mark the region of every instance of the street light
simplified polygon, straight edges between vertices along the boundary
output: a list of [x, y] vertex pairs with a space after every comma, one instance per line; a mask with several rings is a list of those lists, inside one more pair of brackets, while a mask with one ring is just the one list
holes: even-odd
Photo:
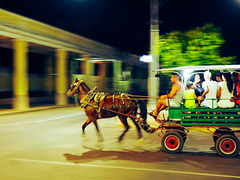
[[240, 0], [235, 0], [238, 5], [239, 7], [240, 5]]

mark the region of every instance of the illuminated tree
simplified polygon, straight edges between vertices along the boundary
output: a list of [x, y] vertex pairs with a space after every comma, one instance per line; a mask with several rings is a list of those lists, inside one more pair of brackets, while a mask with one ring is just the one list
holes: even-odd
[[175, 31], [161, 35], [156, 46], [154, 48], [154, 53], [159, 53], [159, 60], [162, 67], [172, 67], [190, 65], [204, 65], [225, 64], [232, 64], [237, 57], [221, 57], [220, 52], [220, 47], [224, 44], [225, 40], [222, 38], [221, 29], [216, 27], [212, 24], [206, 24], [205, 26], [196, 28], [185, 32]]

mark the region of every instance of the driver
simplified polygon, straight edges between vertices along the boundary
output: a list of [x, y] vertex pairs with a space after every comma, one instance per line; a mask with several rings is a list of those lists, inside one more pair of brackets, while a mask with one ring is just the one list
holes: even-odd
[[173, 83], [172, 89], [170, 93], [167, 95], [163, 95], [158, 99], [156, 107], [156, 110], [152, 111], [154, 112], [147, 113], [150, 115], [154, 117], [155, 118], [157, 117], [158, 113], [164, 109], [168, 106], [176, 107], [180, 107], [180, 105], [183, 99], [184, 93], [184, 87], [182, 83], [180, 81], [180, 75], [177, 73], [172, 73], [171, 79], [171, 83]]

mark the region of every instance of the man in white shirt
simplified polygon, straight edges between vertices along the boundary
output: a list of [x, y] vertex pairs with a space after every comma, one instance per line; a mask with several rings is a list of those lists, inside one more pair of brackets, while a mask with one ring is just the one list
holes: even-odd
[[205, 90], [202, 96], [199, 97], [199, 99], [201, 102], [204, 98], [205, 96], [205, 100], [202, 103], [202, 105], [210, 108], [216, 108], [217, 106], [217, 99], [216, 101], [217, 93], [217, 89], [218, 85], [216, 81], [212, 81], [211, 78], [211, 72], [207, 71], [204, 72], [204, 77], [205, 81], [203, 82], [202, 86], [204, 89]]

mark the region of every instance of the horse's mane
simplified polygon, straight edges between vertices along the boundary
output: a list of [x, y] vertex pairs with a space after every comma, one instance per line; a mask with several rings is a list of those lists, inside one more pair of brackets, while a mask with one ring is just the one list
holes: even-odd
[[83, 85], [83, 88], [89, 91], [91, 90], [86, 84], [85, 82], [80, 83]]

